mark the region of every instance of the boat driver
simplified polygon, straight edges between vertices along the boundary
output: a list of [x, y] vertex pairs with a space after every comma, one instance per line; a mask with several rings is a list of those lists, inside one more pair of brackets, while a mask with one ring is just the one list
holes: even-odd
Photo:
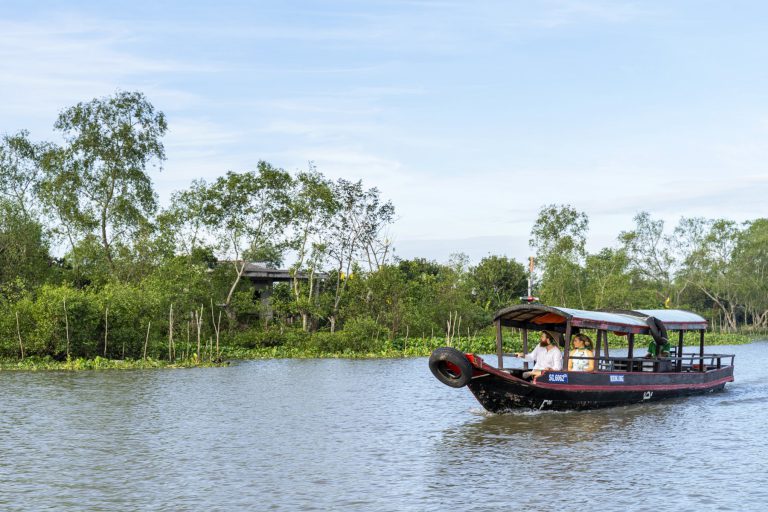
[[528, 362], [534, 362], [534, 366], [532, 371], [527, 371], [523, 373], [523, 378], [527, 379], [536, 376], [541, 375], [542, 371], [548, 370], [553, 371], [562, 371], [563, 367], [563, 357], [556, 339], [557, 335], [547, 331], [542, 331], [539, 345], [531, 352], [527, 354], [521, 352], [515, 353], [515, 357], [521, 358]]
[[656, 367], [658, 372], [669, 372], [672, 368], [672, 364], [669, 358], [671, 348], [670, 343], [667, 338], [662, 338], [662, 343], [658, 344], [655, 340], [651, 341], [648, 347], [648, 352], [645, 357], [647, 359], [656, 359], [659, 361]]
[[664, 343], [659, 346], [655, 340], [652, 340], [649, 345], [647, 350], [648, 352], [645, 357], [648, 358], [665, 358], [669, 357], [671, 347], [669, 342], [667, 338], [662, 338]]

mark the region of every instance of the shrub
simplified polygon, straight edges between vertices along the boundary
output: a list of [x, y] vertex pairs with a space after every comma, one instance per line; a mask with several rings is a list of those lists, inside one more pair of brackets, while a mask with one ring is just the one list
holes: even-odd
[[305, 345], [309, 342], [310, 334], [298, 329], [281, 329], [275, 326], [265, 329], [254, 327], [234, 333], [225, 337], [225, 342], [234, 346], [249, 349], [283, 346], [300, 347]]

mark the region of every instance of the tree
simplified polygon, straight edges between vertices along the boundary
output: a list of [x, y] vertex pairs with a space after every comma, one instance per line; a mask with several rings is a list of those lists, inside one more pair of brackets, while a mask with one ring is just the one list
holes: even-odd
[[642, 292], [642, 288], [632, 286], [632, 275], [628, 270], [628, 262], [625, 252], [621, 249], [604, 248], [596, 254], [588, 254], [584, 271], [586, 284], [585, 296], [589, 298], [585, 305], [590, 309], [612, 308], [627, 309], [646, 305]]
[[6, 287], [10, 284], [16, 285], [15, 281], [20, 280], [20, 283], [31, 288], [41, 284], [50, 273], [50, 258], [48, 252], [48, 244], [43, 227], [39, 222], [30, 218], [13, 203], [8, 200], [1, 199], [0, 204], [0, 294], [4, 294]]
[[45, 216], [50, 227], [50, 231], [54, 238], [66, 238], [70, 248], [70, 257], [76, 284], [83, 284], [80, 271], [82, 255], [78, 247], [98, 226], [97, 222], [85, 215], [81, 204], [83, 200], [79, 192], [82, 185], [81, 177], [75, 166], [71, 165], [69, 156], [65, 150], [50, 143], [40, 155], [38, 162], [43, 173], [43, 177], [38, 185], [37, 193]]
[[187, 189], [175, 192], [171, 196], [170, 206], [157, 216], [157, 221], [161, 229], [167, 233], [172, 238], [177, 251], [191, 258], [194, 253], [200, 246], [205, 244], [205, 234], [204, 212], [206, 195], [208, 190], [208, 186], [204, 179], [193, 180]]
[[374, 247], [383, 227], [392, 223], [394, 216], [394, 207], [390, 201], [382, 202], [378, 188], [364, 189], [362, 181], [352, 182], [340, 178], [334, 185], [333, 190], [338, 207], [330, 223], [327, 236], [328, 254], [334, 263], [336, 280], [333, 301], [329, 317], [332, 332], [334, 331], [342, 298], [347, 287], [347, 279], [354, 264], [367, 255], [365, 252], [366, 248]]
[[619, 237], [630, 263], [630, 267], [638, 272], [641, 277], [654, 285], [659, 302], [664, 302], [673, 292], [673, 280], [676, 263], [673, 247], [673, 239], [664, 234], [664, 220], [653, 220], [648, 212], [640, 212], [634, 218], [636, 225], [635, 230], [622, 232]]
[[692, 251], [686, 258], [679, 273], [680, 277], [706, 295], [716, 306], [722, 314], [726, 330], [735, 331], [737, 327], [738, 287], [738, 282], [733, 273], [731, 262], [733, 253], [736, 247], [739, 234], [739, 229], [735, 222], [724, 219], [717, 219], [703, 223], [707, 228], [692, 246]]
[[578, 211], [569, 205], [552, 205], [544, 206], [540, 211], [531, 232], [530, 246], [535, 250], [537, 258], [543, 267], [542, 285], [540, 294], [545, 302], [585, 307], [584, 286], [584, 278], [581, 265], [586, 255], [585, 246], [589, 223], [587, 215]]
[[[118, 92], [114, 96], [96, 99], [70, 107], [60, 114], [54, 127], [61, 132], [66, 142], [62, 154], [53, 160], [65, 165], [61, 168], [50, 166], [55, 175], [49, 178], [51, 194], [60, 196], [69, 192], [66, 187], [74, 187], [80, 201], [69, 205], [68, 217], [85, 226], [98, 225], [105, 258], [114, 271], [112, 245], [148, 221], [148, 217], [156, 211], [156, 199], [146, 167], [155, 162], [161, 165], [166, 156], [161, 139], [167, 129], [165, 117], [140, 92]], [[68, 183], [59, 179], [56, 172], [72, 175], [75, 179]]]
[[[315, 284], [315, 273], [322, 264], [325, 254], [325, 244], [322, 238], [327, 232], [332, 219], [338, 208], [338, 204], [334, 195], [333, 184], [317, 171], [312, 164], [307, 172], [299, 173], [296, 179], [296, 189], [290, 204], [291, 214], [292, 238], [289, 245], [296, 253], [296, 259], [290, 270], [293, 278], [292, 290], [302, 321], [302, 329], [307, 330], [310, 313], [314, 308], [319, 285]], [[306, 268], [309, 284], [302, 287], [298, 274]]]
[[285, 231], [291, 215], [290, 200], [294, 179], [286, 172], [260, 160], [256, 170], [241, 173], [229, 172], [208, 186], [200, 185], [196, 193], [201, 204], [203, 222], [207, 229], [216, 239], [224, 260], [229, 260], [233, 266], [234, 275], [224, 302], [224, 307], [231, 322], [235, 319], [235, 312], [232, 306], [232, 300], [246, 268], [248, 258], [265, 257], [274, 261], [286, 243]]
[[37, 208], [36, 189], [42, 177], [42, 173], [38, 164], [39, 155], [45, 146], [33, 144], [29, 139], [29, 134], [25, 129], [12, 135], [4, 135], [0, 141], [0, 196], [6, 199], [12, 205], [18, 208], [26, 218], [32, 218]]
[[737, 293], [745, 308], [746, 313], [750, 315], [754, 327], [763, 330], [768, 329], [768, 219], [760, 218], [749, 223], [738, 235], [732, 255], [731, 266], [731, 276], [736, 282]]
[[522, 264], [501, 256], [487, 256], [480, 261], [478, 265], [470, 269], [474, 300], [486, 311], [494, 312], [504, 307], [517, 303], [520, 297], [526, 294], [527, 278], [526, 269]]

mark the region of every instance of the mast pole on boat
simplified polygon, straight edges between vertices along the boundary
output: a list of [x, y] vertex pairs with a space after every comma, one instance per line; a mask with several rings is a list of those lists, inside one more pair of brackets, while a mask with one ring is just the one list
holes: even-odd
[[529, 260], [529, 273], [527, 283], [528, 284], [527, 291], [527, 296], [528, 298], [532, 297], [532, 277], [534, 269], [534, 257], [530, 255]]

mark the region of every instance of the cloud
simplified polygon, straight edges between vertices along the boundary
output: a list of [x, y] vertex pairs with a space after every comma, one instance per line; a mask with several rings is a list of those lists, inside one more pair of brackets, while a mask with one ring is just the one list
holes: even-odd
[[[3, 72], [0, 76], [0, 94], [5, 99], [0, 106], [0, 116], [5, 124], [15, 120], [22, 126], [33, 129], [52, 126], [56, 113], [67, 106], [96, 97], [112, 94], [117, 90], [136, 88], [167, 101], [173, 106], [187, 106], [199, 100], [193, 93], [158, 86], [158, 76], [173, 74], [211, 72], [211, 67], [175, 59], [148, 56], [130, 48], [142, 41], [142, 35], [127, 23], [77, 16], [61, 15], [32, 22], [10, 20], [0, 21], [0, 60], [3, 64]], [[13, 130], [19, 126], [1, 126], [6, 130]]]
[[605, 23], [612, 24], [629, 22], [648, 15], [651, 11], [645, 6], [641, 8], [636, 2], [630, 2], [595, 0], [558, 0], [541, 3], [542, 8], [538, 16], [533, 16], [524, 22], [526, 24], [548, 28], [553, 28], [584, 23]]

